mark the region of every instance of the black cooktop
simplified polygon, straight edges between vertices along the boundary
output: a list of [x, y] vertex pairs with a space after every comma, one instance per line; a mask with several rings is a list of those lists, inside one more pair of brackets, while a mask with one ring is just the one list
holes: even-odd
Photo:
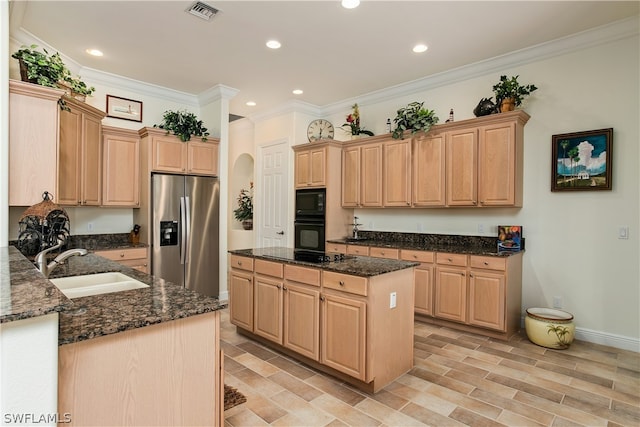
[[349, 257], [344, 254], [338, 253], [329, 253], [316, 251], [298, 250], [294, 250], [294, 259], [298, 261], [302, 261], [314, 263], [323, 263], [336, 262], [343, 261]]

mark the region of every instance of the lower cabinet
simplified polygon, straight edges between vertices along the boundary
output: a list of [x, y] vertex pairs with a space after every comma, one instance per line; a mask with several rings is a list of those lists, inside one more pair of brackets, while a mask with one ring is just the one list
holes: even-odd
[[410, 261], [418, 261], [422, 263], [414, 269], [414, 309], [416, 313], [428, 316], [433, 316], [433, 285], [434, 269], [433, 265], [435, 253], [429, 251], [407, 250], [403, 249], [400, 253], [400, 259]]
[[[337, 376], [366, 391], [375, 392], [409, 370], [413, 365], [413, 307], [412, 268], [372, 277], [361, 277], [292, 264], [275, 262], [232, 255], [230, 277], [230, 304], [231, 322], [239, 327], [239, 332], [275, 345], [280, 349], [320, 369]], [[390, 293], [396, 293], [397, 306], [390, 307]], [[247, 269], [253, 265], [253, 274]]]
[[146, 273], [149, 273], [148, 268], [148, 250], [145, 246], [141, 248], [131, 248], [107, 250], [96, 251], [95, 254]]

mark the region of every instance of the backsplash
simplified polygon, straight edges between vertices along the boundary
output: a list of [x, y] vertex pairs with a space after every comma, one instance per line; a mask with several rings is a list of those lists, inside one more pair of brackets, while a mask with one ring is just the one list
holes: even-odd
[[[488, 249], [486, 250], [495, 250], [497, 243], [497, 237], [458, 235], [429, 234], [417, 233], [395, 232], [368, 231], [363, 230], [358, 232], [359, 238], [379, 241], [405, 243], [411, 246], [469, 246]], [[522, 239], [522, 249], [524, 249], [524, 239]]]

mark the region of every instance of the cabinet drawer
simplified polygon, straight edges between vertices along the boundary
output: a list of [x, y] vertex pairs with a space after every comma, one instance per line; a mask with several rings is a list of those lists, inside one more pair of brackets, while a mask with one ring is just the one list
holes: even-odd
[[118, 261], [137, 259], [142, 259], [147, 258], [147, 248], [131, 248], [129, 249], [106, 250], [100, 251], [96, 251], [95, 254], [111, 260]]
[[384, 258], [391, 259], [399, 259], [399, 249], [388, 248], [372, 247], [369, 250], [369, 256], [374, 257]]
[[506, 269], [506, 259], [504, 258], [493, 257], [481, 256], [470, 256], [470, 266], [473, 268], [487, 269], [505, 271]]
[[413, 250], [406, 250], [402, 249], [400, 255], [400, 259], [408, 261], [417, 261], [423, 263], [434, 263], [434, 252]]
[[263, 260], [261, 259], [255, 259], [255, 271], [256, 273], [270, 276], [274, 277], [283, 278], [283, 264], [281, 263]]
[[368, 256], [369, 254], [369, 247], [365, 246], [347, 245], [347, 249], [346, 252], [347, 254], [364, 256]]
[[443, 265], [462, 266], [462, 267], [467, 266], [467, 255], [463, 254], [443, 253], [437, 253], [436, 258], [436, 262]]
[[253, 258], [244, 257], [236, 255], [231, 255], [231, 262], [230, 266], [233, 268], [243, 270], [249, 271], [253, 271], [254, 262]]
[[322, 278], [323, 287], [330, 289], [338, 290], [358, 295], [367, 296], [367, 278], [363, 277], [347, 275], [328, 271], [323, 271]]
[[302, 283], [315, 286], [320, 286], [320, 270], [316, 269], [297, 266], [286, 264], [284, 267], [284, 278], [295, 282]]
[[326, 251], [331, 252], [346, 254], [347, 252], [347, 245], [343, 244], [327, 243]]

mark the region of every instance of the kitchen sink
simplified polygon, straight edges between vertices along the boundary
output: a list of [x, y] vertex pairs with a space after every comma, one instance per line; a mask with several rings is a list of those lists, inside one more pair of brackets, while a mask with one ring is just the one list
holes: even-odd
[[148, 285], [124, 274], [119, 272], [102, 273], [51, 279], [50, 280], [63, 293], [70, 299], [81, 297], [122, 291], [147, 287]]

